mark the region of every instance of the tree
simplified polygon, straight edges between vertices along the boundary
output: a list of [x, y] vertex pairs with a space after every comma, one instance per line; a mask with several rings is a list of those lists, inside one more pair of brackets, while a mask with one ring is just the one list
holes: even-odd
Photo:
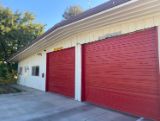
[[[0, 75], [1, 78], [5, 76], [3, 75], [8, 75], [5, 73], [13, 72], [15, 65], [12, 63], [7, 62], [8, 58], [14, 53], [31, 42], [36, 38], [41, 35], [44, 31], [44, 25], [37, 23], [34, 22], [35, 18], [33, 14], [28, 12], [26, 12], [22, 13], [17, 11], [15, 12], [14, 13], [11, 9], [3, 7], [4, 6], [0, 5], [0, 68], [1, 66]], [[4, 68], [4, 72], [3, 70]]]
[[76, 5], [72, 6], [70, 6], [70, 7], [66, 9], [63, 15], [64, 19], [68, 19], [79, 14], [83, 12], [83, 10], [80, 6]]

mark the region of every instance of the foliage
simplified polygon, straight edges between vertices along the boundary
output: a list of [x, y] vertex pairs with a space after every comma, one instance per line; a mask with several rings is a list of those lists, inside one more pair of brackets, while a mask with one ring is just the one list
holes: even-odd
[[76, 5], [72, 6], [70, 6], [70, 7], [66, 9], [63, 15], [64, 19], [68, 19], [79, 14], [83, 12], [83, 10], [80, 6]]
[[22, 13], [17, 11], [15, 12], [14, 13], [11, 9], [3, 7], [4, 6], [0, 5], [0, 80], [12, 80], [16, 73], [16, 63], [11, 63], [7, 61], [9, 57], [11, 57], [12, 54], [16, 52], [20, 49], [28, 44], [38, 36], [39, 36], [43, 33], [44, 29], [44, 25], [37, 23], [33, 22], [35, 21], [35, 17], [32, 13], [26, 12]]
[[14, 77], [17, 77], [17, 71], [16, 73], [17, 64], [11, 64], [9, 67], [8, 64], [3, 64], [5, 63], [1, 64], [0, 65], [0, 85], [5, 84], [12, 84], [16, 82], [16, 78]]

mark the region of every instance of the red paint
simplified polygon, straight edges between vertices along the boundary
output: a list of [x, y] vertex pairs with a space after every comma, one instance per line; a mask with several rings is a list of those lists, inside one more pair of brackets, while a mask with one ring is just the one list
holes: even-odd
[[87, 44], [86, 43], [83, 47], [83, 100], [102, 106], [107, 107], [125, 112], [139, 116], [143, 116], [151, 119], [160, 120], [160, 111], [159, 88], [159, 79], [158, 69], [157, 38], [157, 29], [155, 28], [145, 30], [136, 32], [124, 35], [117, 37], [115, 37], [100, 41]]
[[59, 50], [61, 51], [52, 52], [48, 54], [47, 55], [47, 91], [51, 92], [55, 92], [66, 96], [73, 97], [74, 99], [75, 85], [75, 75], [74, 77], [75, 71], [75, 48], [68, 48], [70, 49]]

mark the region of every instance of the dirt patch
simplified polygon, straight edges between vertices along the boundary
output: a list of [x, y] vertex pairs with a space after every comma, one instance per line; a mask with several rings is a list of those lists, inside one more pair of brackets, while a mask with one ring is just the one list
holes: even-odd
[[21, 92], [23, 91], [13, 86], [9, 85], [0, 85], [0, 94], [4, 94], [17, 93]]

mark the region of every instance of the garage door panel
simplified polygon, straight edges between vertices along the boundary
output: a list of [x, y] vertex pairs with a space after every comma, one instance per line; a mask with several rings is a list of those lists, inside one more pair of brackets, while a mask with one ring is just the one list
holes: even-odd
[[[106, 102], [113, 99], [113, 98], [118, 99], [124, 98], [127, 101], [128, 100], [127, 104], [125, 104], [125, 107], [128, 103], [132, 103], [130, 101], [130, 99], [135, 100], [139, 100], [139, 102], [137, 102], [131, 101], [134, 103], [139, 103], [137, 104], [144, 102], [146, 102], [147, 101], [149, 105], [154, 104], [152, 105], [156, 107], [155, 110], [157, 107], [156, 108], [157, 104], [156, 103], [158, 99], [156, 95], [143, 95], [135, 93], [129, 93], [125, 91], [115, 91], [115, 89], [110, 89], [106, 90], [105, 88], [98, 89], [100, 88], [96, 89], [98, 88], [89, 87], [89, 91], [86, 92], [86, 97], [94, 98], [95, 100], [99, 100], [103, 101], [103, 102], [106, 106]], [[119, 105], [117, 104], [116, 103], [117, 103], [116, 100], [114, 101], [116, 102], [115, 105]], [[101, 97], [100, 99], [95, 96]], [[108, 97], [110, 96], [111, 98]], [[100, 93], [101, 91], [101, 95]], [[93, 94], [94, 92], [94, 96]], [[112, 101], [111, 102], [112, 104]]]
[[[154, 98], [151, 96], [147, 98], [145, 97], [147, 96], [137, 95], [129, 94], [121, 92], [117, 93], [119, 92], [110, 91], [106, 91], [98, 89], [93, 88], [88, 90], [93, 90], [86, 93], [87, 97], [85, 98], [91, 99], [87, 101], [93, 103], [92, 99], [93, 101], [94, 99], [94, 103], [99, 105], [102, 106], [108, 107], [114, 109], [115, 109], [129, 113], [129, 112], [133, 111], [137, 111], [137, 106], [138, 108], [138, 112], [136, 113], [141, 113], [142, 111], [145, 115], [144, 116], [152, 115], [154, 117], [160, 116], [159, 115], [157, 107], [157, 104], [158, 98]], [[144, 107], [148, 107], [144, 109]]]
[[[141, 75], [131, 74], [131, 75], [135, 77], [130, 78], [132, 77], [131, 76], [126, 74], [127, 75], [123, 74], [118, 74], [120, 75], [116, 74], [118, 75], [114, 74], [109, 74], [109, 72], [107, 76], [106, 73], [100, 73], [102, 74], [106, 74], [104, 75], [98, 75], [98, 73], [93, 72], [94, 75], [90, 76], [87, 76], [91, 79], [103, 79], [101, 80], [105, 79], [106, 81], [106, 78], [113, 78], [125, 80], [126, 78], [129, 82], [131, 78], [131, 82], [132, 81], [135, 80], [157, 80], [157, 77], [156, 79], [157, 75], [156, 74], [156, 78], [154, 75]], [[92, 71], [87, 72], [90, 73], [92, 73]], [[129, 74], [131, 73], [127, 73]]]
[[158, 86], [159, 82], [158, 75], [158, 63], [157, 44], [158, 40], [157, 39], [157, 28], [151, 28], [151, 29], [135, 32], [133, 33], [111, 38], [104, 40], [83, 45], [83, 89], [84, 87], [83, 95], [83, 99], [89, 102], [94, 103], [98, 105], [108, 107], [126, 112], [133, 114], [150, 118], [155, 119], [160, 119], [160, 110]]
[[[119, 52], [117, 53], [112, 53], [112, 57], [113, 56], [111, 59], [113, 60], [116, 59], [121, 59], [121, 57], [123, 57], [127, 59], [130, 59], [134, 56], [136, 56], [135, 59], [139, 59], [144, 58], [145, 59], [146, 58], [150, 58], [154, 59], [156, 57], [156, 53], [152, 52], [154, 51], [147, 52], [149, 53], [145, 52], [145, 51], [134, 52], [126, 53], [124, 50], [123, 52], [119, 50]], [[111, 56], [111, 52], [110, 54], [108, 50], [107, 52], [109, 53], [102, 53], [104, 54], [100, 53], [95, 53], [96, 55], [95, 55], [95, 59], [99, 57], [100, 56], [96, 56], [98, 55], [102, 55], [103, 56], [99, 58], [103, 59], [107, 59], [108, 60], [107, 58], [104, 58], [104, 56]], [[87, 59], [92, 59], [94, 58], [90, 58], [90, 57]], [[144, 53], [142, 54], [141, 52], [142, 52]]]
[[[104, 89], [106, 90], [104, 91], [109, 90], [116, 90], [118, 92], [127, 92], [128, 94], [132, 94], [136, 95], [135, 94], [143, 96], [143, 95], [151, 97], [157, 96], [156, 90], [157, 91], [159, 90], [155, 89], [154, 90], [151, 88], [156, 88], [156, 86], [152, 87], [149, 88], [149, 86], [141, 88], [141, 86], [135, 86], [120, 84], [106, 84], [106, 85], [97, 87], [96, 85], [87, 85], [88, 89], [90, 87], [96, 88], [95, 89], [97, 88]], [[105, 89], [105, 87], [107, 86], [109, 88]], [[116, 89], [118, 88], [117, 87], [121, 87], [121, 88]], [[96, 84], [98, 85], [97, 82]], [[114, 86], [118, 86], [116, 87]]]
[[66, 49], [54, 52], [48, 54], [48, 61], [47, 68], [48, 72], [47, 81], [47, 85], [48, 91], [53, 92], [54, 92], [67, 96], [74, 97], [74, 87], [75, 81], [74, 83], [75, 66], [75, 49], [73, 48], [70, 48]]
[[53, 92], [57, 93], [67, 96], [71, 96], [72, 92], [73, 93], [72, 89], [73, 91], [73, 88], [64, 87], [63, 85], [53, 85], [49, 88], [50, 90], [50, 92]]
[[[152, 66], [146, 65], [141, 64], [144, 66], [138, 65], [134, 66], [134, 64], [125, 64], [122, 66], [123, 63], [118, 66], [123, 68], [122, 69], [120, 68], [117, 69], [120, 70], [122, 74], [126, 74], [128, 73], [135, 74], [133, 73], [138, 74], [145, 73], [146, 76], [146, 74], [151, 75], [156, 75], [154, 74], [158, 72], [155, 70], [155, 68], [154, 64], [152, 68], [150, 68]], [[88, 65], [91, 66], [95, 66], [90, 68], [91, 69], [87, 69], [87, 71], [92, 71], [92, 73], [96, 73], [96, 72], [101, 70], [101, 68], [104, 68], [104, 69], [104, 71], [100, 73], [108, 73], [117, 74], [118, 72], [118, 74], [120, 73], [116, 70], [114, 69], [117, 68], [117, 65], [111, 66], [105, 64], [110, 64], [108, 63], [102, 63], [101, 62], [102, 66], [98, 66], [93, 64]], [[138, 73], [137, 70], [135, 70], [135, 66], [138, 70], [139, 69]], [[109, 69], [111, 70], [106, 69], [105, 68], [111, 68]], [[126, 68], [125, 67], [125, 66], [130, 66]], [[147, 70], [148, 68], [146, 67], [150, 67], [149, 68], [149, 70]], [[93, 69], [97, 68], [96, 69], [96, 70]]]
[[[112, 45], [108, 46], [103, 45], [102, 48], [99, 47], [94, 47], [94, 50], [92, 50], [93, 48], [90, 50], [85, 51], [87, 52], [91, 52], [92, 51], [96, 53], [96, 54], [100, 53], [100, 51], [97, 52], [96, 50], [100, 50], [98, 49], [100, 48], [101, 51], [108, 50], [106, 51], [111, 51], [117, 48], [118, 47], [121, 52], [122, 50], [122, 52], [129, 49], [134, 49], [128, 52], [132, 53], [130, 52], [134, 52], [145, 51], [143, 52], [148, 51], [147, 48], [145, 47], [152, 47], [155, 45], [151, 44], [143, 44], [142, 42], [142, 45], [138, 45], [137, 47], [136, 43], [134, 46], [132, 45], [128, 47], [127, 48], [127, 43], [125, 47], [124, 45], [119, 46], [115, 47], [117, 46], [110, 46]], [[138, 48], [141, 50], [137, 51], [137, 49]], [[111, 53], [116, 54], [119, 52], [116, 53], [114, 52]], [[107, 40], [109, 44], [110, 44], [109, 41], [110, 40]], [[148, 49], [150, 50], [149, 51], [154, 51], [152, 50]], [[94, 45], [94, 46], [98, 46], [96, 45], [98, 44]], [[129, 42], [128, 44], [130, 44]]]
[[[94, 43], [94, 47], [92, 47], [93, 44], [92, 43], [88, 46], [88, 50], [85, 51], [87, 52], [92, 51], [100, 50], [98, 49], [103, 50], [105, 50], [112, 51], [112, 50], [117, 48], [117, 47], [121, 50], [127, 50], [129, 48], [133, 49], [138, 48], [142, 50], [142, 49], [147, 50], [145, 47], [151, 46], [152, 48], [154, 45], [155, 44], [150, 42], [152, 41], [148, 40], [150, 41], [145, 40], [145, 41], [142, 40], [141, 42], [141, 38], [137, 38], [138, 39], [140, 40], [135, 40], [136, 38], [135, 39], [134, 37], [134, 42], [131, 38], [129, 43], [128, 41], [128, 37], [129, 38], [128, 36], [126, 40], [122, 39], [123, 40], [119, 39], [119, 42], [114, 42], [117, 40], [115, 39], [109, 39], [107, 40], [109, 44], [110, 45], [105, 45], [105, 43], [103, 43], [103, 40], [98, 42]], [[101, 46], [98, 44], [101, 43]], [[135, 50], [130, 50], [133, 51], [137, 51]], [[127, 45], [130, 44], [130, 46]], [[94, 49], [94, 50], [91, 49], [95, 48]], [[100, 51], [96, 52], [98, 53]], [[147, 38], [148, 39], [149, 39], [151, 38]], [[145, 38], [143, 38], [144, 40]]]
[[[129, 85], [117, 84], [118, 85], [114, 84], [110, 85], [112, 84], [108, 85], [110, 84], [107, 85], [109, 91], [110, 90], [114, 90], [112, 91], [116, 90], [118, 92], [128, 92], [128, 94], [141, 95], [141, 96], [146, 95], [144, 96], [152, 97], [157, 96], [157, 93], [154, 92], [158, 90], [154, 89], [156, 90], [151, 90], [151, 87], [149, 90], [148, 87], [144, 88], [133, 86], [132, 87]], [[98, 87], [98, 88], [105, 89], [105, 85], [103, 86]], [[121, 88], [117, 89], [117, 88], [113, 86], [117, 85], [115, 86], [121, 86]], [[95, 85], [91, 85], [92, 88], [93, 86], [96, 90], [97, 87]], [[157, 86], [153, 87], [153, 88], [157, 88], [155, 87]], [[142, 89], [137, 89], [140, 88]], [[107, 91], [106, 89], [105, 91]], [[130, 89], [129, 87], [130, 86]]]
[[[135, 64], [137, 66], [141, 66], [145, 65], [156, 66], [156, 64], [153, 64], [153, 60], [155, 62], [156, 55], [150, 55], [152, 54], [145, 56], [147, 55], [138, 55], [138, 53], [136, 57], [136, 53], [134, 56], [134, 54], [129, 56], [127, 55], [120, 55], [120, 52], [117, 56], [113, 55], [102, 55], [100, 56], [104, 56], [102, 57], [95, 56], [97, 55], [101, 55], [100, 54], [96, 54], [95, 52], [96, 55], [95, 55], [94, 59], [90, 58], [88, 58], [88, 62], [85, 63], [92, 64], [93, 62], [93, 65], [95, 61], [101, 63], [101, 64], [105, 63], [103, 64], [107, 63], [124, 64], [134, 65]], [[115, 66], [113, 65], [104, 65], [107, 66]], [[127, 61], [125, 62], [124, 63], [124, 58]], [[107, 57], [109, 58], [103, 58], [106, 57]], [[114, 56], [112, 57], [109, 56]], [[119, 63], [116, 62], [118, 61]], [[133, 59], [134, 57], [134, 61]], [[123, 66], [122, 64], [121, 66]]]

